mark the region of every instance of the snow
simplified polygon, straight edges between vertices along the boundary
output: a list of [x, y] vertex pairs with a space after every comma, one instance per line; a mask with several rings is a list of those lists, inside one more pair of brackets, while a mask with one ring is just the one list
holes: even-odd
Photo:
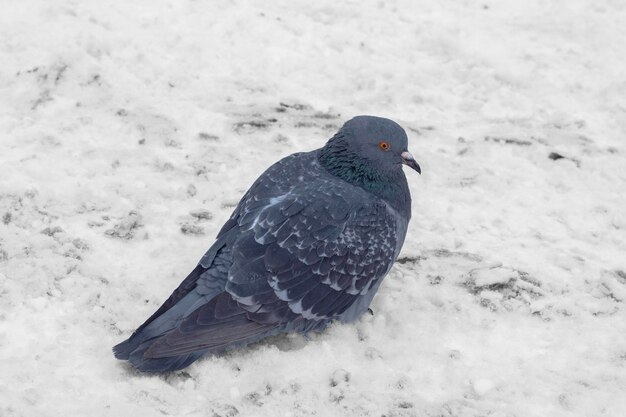
[[[626, 416], [626, 169], [626, 29], [626, 4], [621, 1], [408, 1], [380, 2], [114, 1], [5, 1], [0, 18], [0, 321], [0, 416], [124, 415], [245, 416]], [[110, 350], [150, 315], [194, 266], [249, 185], [269, 164], [290, 153], [318, 148], [347, 119], [360, 113], [391, 117], [408, 129], [411, 151], [424, 169], [421, 177], [407, 171], [413, 197], [413, 217], [401, 258], [385, 281], [366, 316], [354, 325], [335, 325], [320, 335], [278, 337], [220, 358], [204, 358], [182, 372], [164, 376], [142, 376], [114, 359]]]

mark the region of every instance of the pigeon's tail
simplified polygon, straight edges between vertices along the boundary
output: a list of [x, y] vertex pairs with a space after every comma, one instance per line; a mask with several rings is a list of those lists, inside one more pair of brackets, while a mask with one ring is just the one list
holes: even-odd
[[[162, 373], [184, 368], [205, 354], [220, 354], [232, 349], [248, 345], [268, 336], [280, 333], [284, 329], [279, 325], [258, 323], [249, 319], [247, 313], [228, 293], [222, 292], [207, 303], [197, 308], [174, 326], [167, 325], [165, 320], [160, 323], [161, 317], [155, 320], [140, 332], [137, 332], [126, 341], [114, 347], [115, 356], [119, 359], [127, 360], [140, 371]], [[152, 328], [153, 324], [160, 325], [161, 329], [166, 331], [157, 332]]]
[[189, 275], [154, 314], [147, 320], [133, 333], [129, 339], [113, 347], [113, 351], [116, 358], [122, 360], [128, 360], [131, 354], [141, 345], [147, 341], [160, 337], [173, 329], [190, 313], [196, 308], [214, 297], [221, 292], [221, 288], [213, 291], [206, 291], [202, 294], [196, 291], [191, 291], [196, 285], [198, 278], [207, 270], [199, 265]]
[[155, 373], [163, 373], [175, 371], [186, 367], [202, 356], [206, 352], [203, 350], [197, 351], [182, 355], [157, 358], [151, 358], [145, 357], [145, 353], [150, 347], [152, 343], [148, 342], [143, 344], [132, 352], [128, 358], [128, 359], [132, 366], [142, 372]]
[[[128, 339], [113, 347], [114, 356], [118, 359], [123, 360], [127, 360], [137, 369], [144, 372], [168, 372], [184, 368], [200, 357], [205, 351], [190, 352], [189, 354], [159, 358], [148, 358], [144, 356], [145, 352], [156, 342], [167, 335], [176, 328], [176, 321], [157, 318], [145, 327], [138, 330]], [[183, 319], [178, 319], [179, 324]]]
[[[114, 356], [118, 359], [123, 360], [130, 360], [137, 357], [138, 353], [144, 351], [154, 342], [165, 335], [169, 334], [173, 330], [185, 319], [186, 315], [194, 309], [199, 304], [207, 302], [205, 297], [200, 297], [196, 294], [189, 294], [180, 300], [178, 304], [171, 308], [162, 315], [143, 325], [138, 329], [126, 340], [113, 347]], [[208, 299], [212, 298], [210, 294]]]

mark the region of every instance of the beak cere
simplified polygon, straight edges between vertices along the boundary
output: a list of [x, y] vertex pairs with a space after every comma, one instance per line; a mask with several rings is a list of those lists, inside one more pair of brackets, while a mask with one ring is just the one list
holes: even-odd
[[420, 174], [421, 174], [421, 169], [419, 165], [415, 160], [410, 152], [406, 151], [401, 153], [402, 160], [403, 164], [407, 165], [408, 166], [415, 170]]

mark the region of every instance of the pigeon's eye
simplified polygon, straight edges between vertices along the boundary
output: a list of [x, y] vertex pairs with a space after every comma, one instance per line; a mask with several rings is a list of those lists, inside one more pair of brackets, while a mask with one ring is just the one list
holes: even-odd
[[390, 144], [386, 141], [380, 141], [378, 145], [379, 147], [382, 151], [388, 151], [390, 148]]

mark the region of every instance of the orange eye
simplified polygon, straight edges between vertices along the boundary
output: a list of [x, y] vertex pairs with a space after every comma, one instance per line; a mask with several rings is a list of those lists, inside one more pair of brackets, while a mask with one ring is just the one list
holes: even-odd
[[384, 151], [388, 151], [390, 148], [390, 146], [388, 142], [386, 141], [380, 141], [378, 145], [381, 150]]

